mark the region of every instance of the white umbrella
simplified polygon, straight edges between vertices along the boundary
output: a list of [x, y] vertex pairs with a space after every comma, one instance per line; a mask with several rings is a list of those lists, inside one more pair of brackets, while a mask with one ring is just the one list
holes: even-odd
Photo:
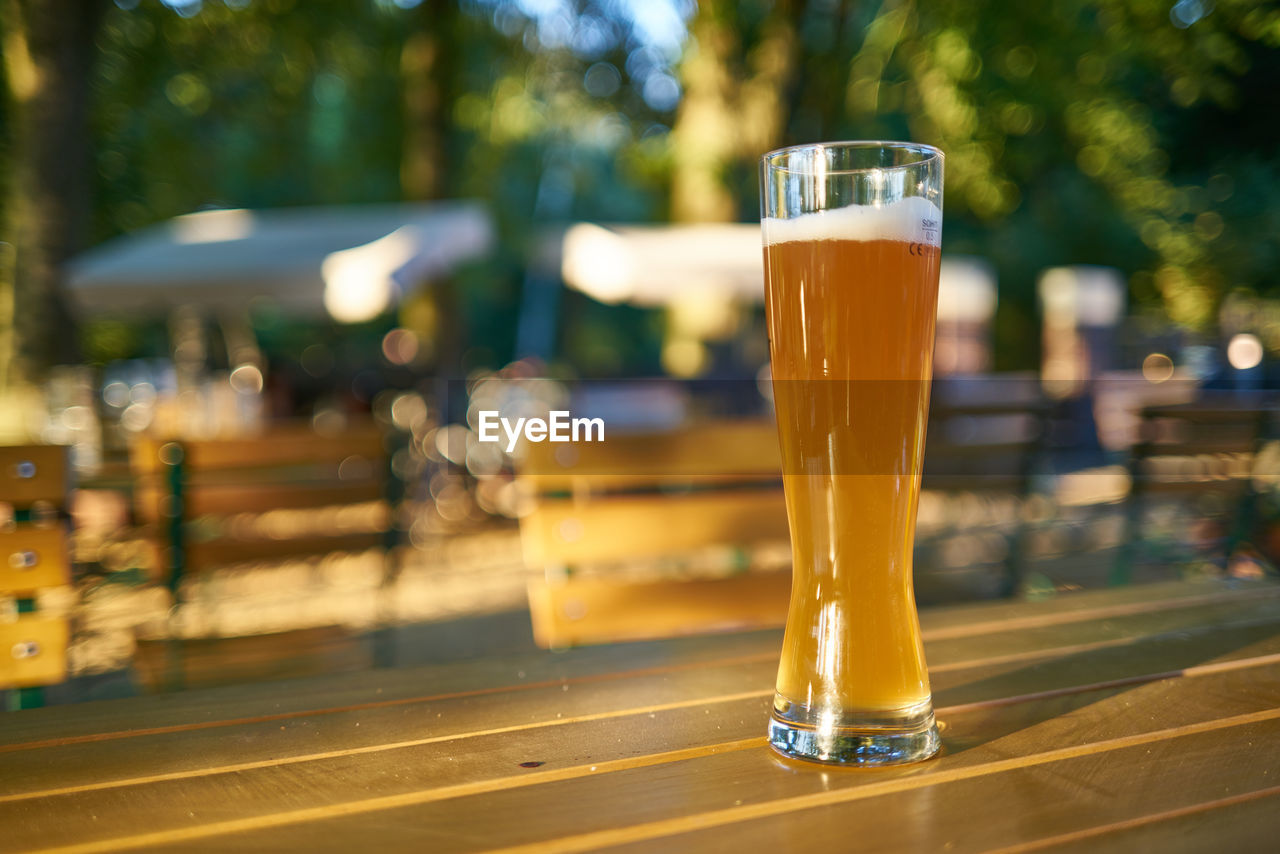
[[456, 202], [286, 208], [253, 211], [240, 209], [206, 211], [187, 215], [108, 241], [72, 260], [67, 287], [76, 304], [88, 312], [164, 312], [185, 304], [213, 308], [238, 308], [259, 297], [294, 313], [320, 315], [328, 309], [338, 320], [357, 321], [377, 315], [406, 289], [489, 251], [495, 232], [488, 211], [478, 202]]
[[763, 273], [760, 225], [750, 224], [637, 225], [604, 226], [581, 222], [570, 227], [563, 237], [561, 273], [567, 285], [606, 303], [625, 302], [640, 305], [666, 305], [678, 302], [691, 292], [756, 301], [763, 299]]
[[[730, 299], [756, 303], [764, 300], [762, 240], [759, 224], [609, 225], [577, 223], [565, 231], [561, 246], [561, 273], [566, 284], [604, 303], [626, 303], [644, 306], [671, 306], [696, 298]], [[938, 317], [986, 322], [994, 314], [997, 295], [995, 273], [988, 261], [970, 256], [948, 255], [941, 259]]]

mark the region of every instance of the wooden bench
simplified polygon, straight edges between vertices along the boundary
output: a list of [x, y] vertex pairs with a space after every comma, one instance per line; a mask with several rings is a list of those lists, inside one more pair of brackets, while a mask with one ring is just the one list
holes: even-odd
[[330, 529], [312, 530], [303, 525], [269, 528], [230, 524], [236, 516], [293, 510], [302, 511], [386, 501], [388, 494], [387, 454], [381, 429], [371, 423], [360, 423], [334, 435], [320, 435], [305, 424], [277, 425], [258, 435], [232, 438], [189, 440], [142, 439], [132, 448], [132, 464], [136, 479], [135, 500], [140, 518], [156, 530], [163, 530], [170, 584], [176, 587], [183, 574], [238, 562], [382, 547], [391, 528], [389, 516], [374, 530], [351, 532]]
[[[972, 402], [936, 402], [931, 408], [923, 467], [922, 490], [947, 495], [1005, 496], [1011, 499], [1011, 515], [999, 536], [1004, 542], [1003, 556], [988, 560], [978, 560], [956, 567], [930, 567], [930, 584], [953, 594], [933, 593], [949, 600], [1013, 595], [1020, 590], [1026, 559], [1024, 552], [1025, 526], [1022, 516], [1022, 503], [1032, 494], [1034, 477], [1044, 452], [1051, 407], [1050, 402], [1038, 397], [1026, 400]], [[931, 539], [938, 540], [957, 533], [969, 536], [973, 531], [958, 532], [949, 526]], [[917, 533], [917, 546], [928, 545], [926, 538]]]
[[[371, 422], [358, 422], [333, 435], [318, 434], [306, 423], [275, 425], [257, 435], [229, 438], [185, 440], [143, 439], [131, 449], [136, 510], [157, 541], [176, 607], [185, 601], [183, 579], [191, 574], [239, 564], [272, 562], [336, 553], [384, 549], [389, 564], [397, 536], [393, 512], [395, 484], [390, 476], [387, 440], [381, 428]], [[261, 678], [270, 678], [277, 668], [270, 649], [301, 659], [343, 646], [343, 657], [363, 659], [363, 645], [344, 629], [328, 625], [266, 635], [238, 644], [223, 644], [211, 653], [197, 640], [171, 638], [154, 650], [147, 641], [140, 642], [140, 672], [152, 687], [217, 683], [222, 669], [233, 668], [245, 675], [257, 667]], [[223, 652], [231, 656], [220, 665], [215, 656]], [[168, 680], [157, 677], [168, 670]]]
[[66, 447], [60, 446], [0, 446], [0, 452], [0, 523], [0, 597], [13, 599], [10, 616], [0, 615], [0, 689], [11, 689], [9, 705], [18, 709], [43, 704], [42, 687], [65, 681], [68, 670], [67, 650], [71, 633], [66, 616], [40, 613], [37, 597], [39, 591], [68, 584], [71, 578], [68, 548], [67, 507], [70, 472]]
[[1162, 566], [1175, 565], [1197, 560], [1221, 563], [1224, 569], [1238, 546], [1249, 536], [1255, 517], [1254, 461], [1262, 442], [1275, 435], [1276, 399], [1268, 395], [1243, 397], [1231, 393], [1209, 393], [1192, 403], [1145, 407], [1142, 412], [1138, 441], [1132, 447], [1128, 463], [1131, 485], [1126, 514], [1125, 543], [1113, 568], [1112, 581], [1126, 584], [1155, 547], [1149, 516], [1152, 507], [1162, 501], [1179, 501], [1192, 504], [1197, 525], [1204, 529], [1200, 542], [1189, 547], [1177, 545], [1154, 557]]
[[[785, 620], [790, 584], [789, 571], [749, 572], [753, 550], [786, 546], [788, 533], [776, 429], [772, 420], [710, 422], [672, 432], [610, 437], [606, 443], [565, 445], [531, 444], [520, 467], [520, 486], [532, 502], [532, 510], [520, 520], [526, 562], [535, 572], [528, 585], [535, 641], [547, 648], [754, 626], [781, 625]], [[728, 564], [712, 568], [713, 577], [680, 578], [691, 553], [717, 548]], [[616, 564], [630, 561], [666, 567], [665, 577], [629, 578]]]
[[[784, 624], [790, 594], [788, 528], [776, 426], [772, 419], [706, 422], [671, 432], [612, 437], [604, 444], [530, 444], [520, 469], [520, 484], [533, 506], [520, 522], [526, 562], [535, 572], [528, 590], [537, 643], [552, 647]], [[1006, 491], [1020, 499], [1029, 493], [1035, 459], [1042, 445], [1047, 404], [1034, 402], [940, 407], [932, 413], [923, 480], [926, 489], [974, 492]], [[1018, 587], [1021, 521], [1017, 519], [998, 585], [998, 595], [1009, 595]], [[710, 578], [686, 571], [690, 553], [719, 551], [726, 564]], [[666, 567], [666, 578], [637, 578], [619, 563]], [[763, 563], [775, 564], [772, 571], [749, 571]], [[971, 433], [957, 430], [968, 422]]]

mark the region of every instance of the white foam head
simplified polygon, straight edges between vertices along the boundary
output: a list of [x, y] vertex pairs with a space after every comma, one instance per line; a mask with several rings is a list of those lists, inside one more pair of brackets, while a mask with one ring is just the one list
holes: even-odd
[[940, 208], [924, 197], [907, 197], [883, 206], [857, 205], [805, 214], [788, 219], [768, 218], [761, 219], [765, 246], [792, 241], [841, 240], [861, 241], [880, 240], [923, 243], [940, 247], [942, 214]]

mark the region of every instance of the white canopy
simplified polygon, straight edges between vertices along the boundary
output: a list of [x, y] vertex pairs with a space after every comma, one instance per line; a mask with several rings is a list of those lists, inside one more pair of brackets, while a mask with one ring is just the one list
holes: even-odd
[[[561, 247], [561, 273], [566, 284], [604, 303], [625, 303], [644, 306], [672, 306], [698, 298], [760, 303], [764, 297], [762, 240], [759, 224], [609, 225], [577, 223], [565, 231]], [[994, 269], [985, 259], [949, 254], [941, 260], [938, 316], [942, 319], [989, 321], [996, 306], [996, 282]]]
[[479, 202], [453, 202], [286, 208], [254, 211], [242, 209], [213, 210], [185, 215], [107, 242], [74, 258], [69, 271], [68, 291], [79, 306], [89, 312], [163, 312], [182, 304], [215, 308], [241, 307], [254, 298], [263, 298], [295, 314], [323, 314], [327, 308], [338, 320], [355, 321], [375, 316], [407, 288], [484, 254], [493, 243], [493, 224], [487, 211]]
[[581, 222], [569, 228], [563, 239], [561, 272], [567, 285], [605, 303], [626, 302], [639, 305], [669, 305], [691, 292], [756, 301], [763, 299], [763, 268], [760, 225], [756, 224], [628, 225], [605, 226]]

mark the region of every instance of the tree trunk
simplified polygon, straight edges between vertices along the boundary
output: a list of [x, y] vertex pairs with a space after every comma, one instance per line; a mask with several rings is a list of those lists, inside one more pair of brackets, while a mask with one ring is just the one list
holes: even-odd
[[738, 5], [720, 0], [703, 0], [691, 26], [691, 45], [682, 69], [685, 91], [673, 131], [674, 161], [671, 218], [677, 222], [728, 221], [737, 220], [740, 204], [725, 178], [734, 167], [750, 169], [760, 155], [779, 144], [789, 108], [784, 97], [798, 60], [797, 20], [800, 14], [800, 3], [779, 0], [761, 30], [761, 37], [752, 45], [742, 45], [738, 34], [745, 30], [735, 18]]
[[425, 3], [418, 9], [417, 29], [407, 37], [401, 53], [401, 71], [404, 96], [404, 145], [401, 157], [401, 185], [405, 197], [414, 200], [427, 200], [447, 196], [451, 183], [448, 179], [448, 131], [454, 95], [453, 78], [460, 58], [457, 54], [457, 3], [451, 1]]
[[[401, 80], [403, 89], [404, 131], [401, 159], [401, 191], [406, 200], [421, 201], [447, 198], [459, 183], [449, 173], [451, 166], [448, 147], [458, 68], [463, 59], [459, 54], [458, 0], [436, 0], [423, 3], [416, 11], [413, 30], [407, 37], [401, 52]], [[428, 289], [438, 320], [433, 330], [416, 330], [419, 334], [432, 336], [433, 361], [438, 377], [434, 393], [438, 401], [448, 401], [450, 389], [449, 378], [461, 375], [461, 360], [467, 344], [467, 332], [460, 312], [457, 288], [452, 277], [446, 274], [432, 282], [419, 283], [419, 287]]]
[[671, 218], [678, 222], [727, 221], [735, 219], [737, 204], [724, 179], [725, 173], [735, 156], [737, 120], [733, 110], [737, 87], [732, 68], [733, 61], [740, 48], [734, 30], [725, 19], [730, 13], [723, 1], [703, 0], [690, 27], [690, 44], [681, 70], [685, 89], [673, 131], [674, 165], [672, 180]]
[[77, 359], [78, 349], [74, 325], [62, 293], [64, 263], [85, 245], [88, 232], [91, 186], [90, 160], [91, 148], [88, 121], [90, 73], [95, 56], [95, 39], [104, 7], [104, 0], [8, 0], [5, 56], [13, 108], [14, 181], [6, 218], [6, 229], [16, 248], [13, 338], [17, 359], [8, 366], [11, 378], [37, 380], [49, 365]]

